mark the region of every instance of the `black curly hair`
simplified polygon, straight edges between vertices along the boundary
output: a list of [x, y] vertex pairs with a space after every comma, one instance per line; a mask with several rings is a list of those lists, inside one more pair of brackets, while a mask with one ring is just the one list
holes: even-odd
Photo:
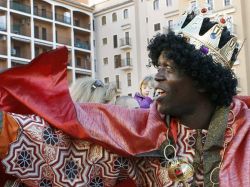
[[[178, 35], [171, 31], [166, 34], [159, 34], [152, 38], [148, 46], [149, 56], [152, 61], [151, 63], [156, 67], [158, 67], [158, 59], [162, 52], [163, 52], [165, 58], [169, 59], [174, 61], [178, 69], [183, 72], [193, 80], [198, 88], [202, 88], [206, 90], [207, 97], [217, 106], [229, 106], [232, 101], [233, 96], [236, 95], [237, 80], [235, 75], [230, 68], [225, 67], [218, 63], [214, 63], [211, 55], [205, 55], [199, 50], [195, 49], [194, 45], [188, 43], [185, 37]], [[219, 46], [220, 49], [232, 37], [226, 27], [223, 30], [222, 35]], [[211, 22], [207, 17], [203, 22], [201, 29], [200, 34], [204, 33], [213, 26], [217, 22]], [[193, 19], [194, 15], [190, 14], [187, 18], [183, 25], [183, 26], [187, 24]], [[238, 51], [236, 48], [230, 61], [235, 61]]]

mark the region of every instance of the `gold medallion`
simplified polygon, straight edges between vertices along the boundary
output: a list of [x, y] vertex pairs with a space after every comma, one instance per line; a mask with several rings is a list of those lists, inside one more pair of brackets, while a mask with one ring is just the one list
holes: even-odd
[[169, 160], [167, 169], [169, 178], [173, 181], [179, 182], [177, 181], [179, 181], [187, 183], [192, 182], [194, 173], [194, 169], [192, 165], [187, 161], [183, 158], [179, 157], [172, 158], [174, 159]]

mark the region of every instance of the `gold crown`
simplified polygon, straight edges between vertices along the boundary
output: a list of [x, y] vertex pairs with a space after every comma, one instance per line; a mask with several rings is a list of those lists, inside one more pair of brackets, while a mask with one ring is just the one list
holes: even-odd
[[189, 43], [194, 45], [196, 49], [200, 50], [203, 53], [209, 55], [210, 53], [215, 63], [219, 63], [223, 65], [224, 66], [231, 68], [234, 62], [230, 61], [234, 51], [234, 49], [238, 47], [237, 38], [234, 36], [221, 48], [218, 47], [223, 29], [225, 25], [226, 20], [222, 17], [220, 17], [219, 21], [210, 29], [204, 34], [202, 35], [199, 34], [204, 18], [206, 18], [207, 8], [201, 9], [197, 15], [197, 12], [195, 16], [186, 26], [182, 27], [184, 22], [189, 14], [187, 12], [183, 14], [183, 15], [179, 21], [174, 27], [174, 31], [176, 34], [180, 34], [187, 39]]

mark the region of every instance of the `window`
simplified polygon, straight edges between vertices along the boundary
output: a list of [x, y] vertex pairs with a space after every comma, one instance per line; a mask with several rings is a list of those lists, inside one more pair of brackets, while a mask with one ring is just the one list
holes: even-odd
[[38, 56], [39, 54], [39, 48], [37, 47], [35, 47], [35, 56]]
[[81, 59], [82, 58], [78, 57], [76, 59], [76, 66], [81, 67]]
[[104, 79], [104, 83], [107, 84], [109, 84], [109, 77], [105, 77]]
[[117, 68], [121, 67], [121, 55], [115, 55], [114, 58], [114, 67]]
[[118, 44], [117, 37], [117, 35], [113, 35], [113, 44], [114, 48], [117, 48]]
[[123, 12], [124, 19], [127, 19], [128, 17], [128, 9], [125, 9]]
[[168, 20], [168, 28], [171, 29], [173, 28], [173, 20]]
[[103, 45], [107, 45], [107, 38], [103, 38], [102, 41], [103, 39]]
[[166, 5], [168, 6], [172, 6], [172, 0], [166, 0]]
[[42, 7], [44, 8], [41, 9], [42, 17], [47, 17], [46, 12], [46, 8]]
[[131, 73], [127, 73], [127, 82], [128, 86], [131, 86]]
[[130, 52], [126, 52], [126, 66], [130, 66], [131, 64]]
[[153, 4], [153, 8], [154, 10], [158, 10], [159, 8], [159, 0], [154, 0]]
[[112, 15], [112, 21], [115, 22], [117, 21], [117, 15], [118, 14], [114, 13]]
[[129, 32], [125, 32], [125, 45], [130, 45], [130, 41]]
[[208, 10], [213, 10], [213, 0], [207, 0], [208, 8]]
[[104, 60], [103, 61], [104, 65], [107, 65], [108, 63], [108, 57], [106, 57], [102, 59]]
[[33, 11], [35, 15], [38, 15], [38, 6], [36, 5], [34, 5], [34, 7]]
[[47, 40], [47, 29], [46, 28], [42, 28], [42, 38], [43, 40]]
[[106, 25], [106, 16], [102, 16], [102, 25]]
[[224, 5], [227, 6], [231, 5], [231, 1], [229, 0], [224, 0]]
[[148, 23], [148, 17], [146, 17], [146, 23]]
[[35, 38], [39, 38], [39, 27], [37, 26], [35, 26], [34, 31]]
[[116, 75], [116, 85], [117, 89], [120, 89], [120, 84], [119, 75]]
[[160, 23], [156, 23], [158, 24], [154, 24], [154, 31], [157, 31], [161, 29], [160, 27]]

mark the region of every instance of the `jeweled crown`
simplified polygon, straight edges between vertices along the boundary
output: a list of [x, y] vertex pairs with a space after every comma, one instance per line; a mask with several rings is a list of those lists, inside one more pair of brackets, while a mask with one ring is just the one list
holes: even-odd
[[231, 68], [234, 62], [231, 61], [231, 59], [235, 49], [236, 48], [238, 47], [237, 39], [234, 35], [222, 48], [218, 48], [221, 37], [221, 36], [224, 26], [226, 26], [226, 21], [224, 17], [217, 17], [216, 24], [211, 28], [204, 34], [200, 36], [200, 29], [201, 29], [204, 18], [208, 17], [207, 14], [207, 10], [208, 9], [204, 8], [200, 10], [195, 12], [195, 16], [187, 25], [183, 26], [183, 24], [185, 21], [189, 13], [187, 12], [184, 13], [179, 21], [175, 26], [173, 30], [176, 34], [180, 34], [184, 36], [186, 38], [189, 43], [194, 45], [196, 49], [200, 50], [203, 54], [207, 55], [211, 54], [212, 57], [215, 63], [220, 63], [224, 66]]

